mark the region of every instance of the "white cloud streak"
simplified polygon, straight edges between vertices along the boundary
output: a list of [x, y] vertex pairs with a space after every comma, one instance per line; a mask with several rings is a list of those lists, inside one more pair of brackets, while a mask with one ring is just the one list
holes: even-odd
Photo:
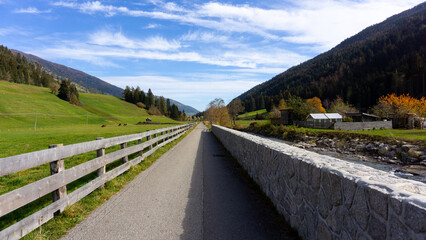
[[14, 12], [15, 13], [21, 13], [32, 14], [36, 14], [49, 13], [51, 12], [50, 8], [49, 10], [40, 10], [34, 7], [29, 7], [27, 8], [16, 9]]
[[304, 44], [315, 44], [320, 45], [322, 50], [326, 50], [334, 46], [346, 38], [373, 24], [384, 20], [391, 15], [397, 13], [422, 2], [422, 0], [408, 0], [404, 1], [384, 0], [364, 0], [356, 1], [344, 0], [340, 1], [336, 0], [317, 1], [309, 0], [298, 1], [294, 6], [283, 5], [268, 9], [243, 5], [233, 5], [216, 2], [210, 2], [199, 5], [194, 5], [190, 11], [174, 3], [156, 3], [162, 8], [158, 11], [150, 11], [132, 10], [126, 7], [120, 7], [109, 5], [104, 5], [98, 1], [79, 4], [72, 2], [58, 2], [53, 5], [73, 8], [88, 14], [102, 13], [109, 17], [120, 14], [136, 17], [146, 17], [156, 19], [170, 20], [225, 32], [246, 33], [262, 36], [266, 39]]
[[131, 39], [125, 36], [120, 32], [99, 31], [89, 35], [89, 39], [90, 38], [89, 42], [93, 44], [104, 46], [117, 46], [125, 48], [136, 49], [141, 49], [164, 50], [175, 50], [181, 47], [179, 42], [175, 40], [169, 41], [159, 36], [153, 37], [148, 38], [144, 40], [139, 40]]

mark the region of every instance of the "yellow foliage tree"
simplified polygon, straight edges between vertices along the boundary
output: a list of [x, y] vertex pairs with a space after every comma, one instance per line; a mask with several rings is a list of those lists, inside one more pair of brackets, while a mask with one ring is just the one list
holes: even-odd
[[380, 97], [378, 104], [383, 112], [389, 114], [393, 114], [397, 116], [401, 116], [410, 113], [415, 113], [419, 116], [423, 117], [426, 116], [426, 97], [422, 97], [421, 99], [417, 99], [412, 97], [407, 94], [398, 96], [394, 93], [384, 96]]
[[204, 114], [205, 118], [206, 119], [210, 121], [214, 124], [218, 124], [224, 126], [229, 126], [230, 124], [230, 119], [228, 111], [228, 109], [225, 105], [223, 99], [217, 98], [216, 99], [210, 102], [207, 109]]
[[282, 110], [287, 108], [287, 105], [284, 99], [282, 99], [279, 101], [278, 110]]
[[326, 113], [326, 111], [322, 104], [321, 99], [317, 97], [312, 97], [314, 98], [307, 99], [307, 102], [316, 110], [321, 113]]

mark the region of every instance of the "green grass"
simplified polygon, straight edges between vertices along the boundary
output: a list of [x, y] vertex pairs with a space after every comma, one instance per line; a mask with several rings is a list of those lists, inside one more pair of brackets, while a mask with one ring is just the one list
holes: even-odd
[[[180, 123], [165, 117], [149, 115], [146, 110], [139, 108], [116, 97], [96, 94], [80, 94], [81, 106], [76, 106], [61, 100], [44, 88], [0, 81], [0, 158], [45, 149], [50, 145], [61, 143], [65, 145], [94, 140], [98, 137], [110, 138], [111, 137], [132, 134], [149, 130], [171, 126], [172, 125], [134, 125], [140, 121], [144, 121], [149, 116], [154, 122], [178, 124]], [[6, 193], [23, 186], [41, 179], [50, 175], [49, 165], [45, 164], [40, 166], [0, 178], [0, 194]], [[0, 230], [39, 210], [51, 202], [51, 196], [49, 194], [37, 200], [0, 218]], [[95, 158], [97, 153], [93, 152], [83, 154], [65, 159], [65, 167], [69, 168]], [[96, 177], [94, 173], [67, 185], [67, 190], [70, 192]], [[107, 169], [112, 169], [120, 164], [119, 160], [108, 165]], [[106, 149], [107, 153], [116, 150], [119, 146]], [[37, 111], [37, 128], [35, 132], [34, 126], [36, 118]], [[127, 123], [128, 125], [119, 127], [117, 123]], [[137, 142], [130, 142], [130, 146]], [[102, 128], [101, 124], [108, 125]]]
[[105, 184], [105, 188], [101, 190], [96, 190], [75, 204], [69, 207], [59, 216], [51, 220], [37, 229], [25, 236], [23, 239], [58, 239], [65, 235], [68, 231], [80, 222], [87, 218], [90, 214], [93, 211], [123, 188], [126, 184], [130, 182], [141, 172], [145, 170], [149, 167], [161, 156], [166, 152], [173, 147], [190, 132], [186, 132], [183, 136], [171, 143], [159, 149], [139, 164], [132, 167], [126, 172]]
[[238, 124], [238, 128], [243, 128], [248, 127], [251, 123], [255, 122], [261, 125], [265, 125], [271, 122], [269, 121], [271, 120], [238, 120], [234, 123], [236, 123], [237, 126]]
[[238, 118], [242, 120], [252, 119], [256, 118], [257, 113], [258, 114], [262, 115], [266, 115], [267, 113], [266, 109], [260, 109], [262, 110], [252, 111], [254, 112], [249, 112], [239, 115]]
[[[76, 129], [72, 127], [65, 127], [52, 129], [48, 129], [35, 132], [29, 131], [0, 132], [0, 148], [5, 150], [0, 152], [0, 157], [12, 156], [26, 152], [30, 152], [48, 148], [50, 144], [62, 143], [65, 145], [94, 140], [98, 137], [102, 137], [106, 138], [142, 132], [153, 129], [165, 127], [169, 125], [130, 125], [125, 127], [118, 127], [118, 126], [102, 128], [98, 126], [83, 127]], [[44, 178], [50, 176], [50, 169], [49, 164], [44, 164], [24, 171], [0, 177], [0, 195], [21, 187]], [[49, 194], [42, 198], [0, 218], [0, 230], [37, 211], [51, 203], [51, 198]], [[96, 157], [96, 152], [92, 151], [65, 159], [65, 166], [67, 169], [90, 160]], [[67, 185], [67, 191], [72, 191], [83, 185], [96, 177], [96, 174], [92, 174]], [[115, 162], [108, 165], [107, 168], [111, 169], [118, 166], [121, 160]], [[120, 146], [116, 146], [105, 149], [107, 153], [118, 150]], [[136, 145], [136, 141], [128, 143], [128, 146]]]
[[321, 133], [322, 132], [337, 133], [358, 134], [374, 136], [378, 136], [388, 138], [395, 140], [421, 140], [426, 141], [426, 129], [414, 129], [410, 130], [404, 129], [387, 129], [375, 130], [353, 131], [336, 130], [328, 129], [322, 129], [302, 128], [297, 128], [297, 129], [310, 131], [311, 132]]
[[388, 130], [384, 129], [386, 130], [379, 130], [359, 131], [353, 131], [356, 133], [372, 135], [380, 136], [397, 139], [405, 140], [409, 139], [414, 140], [425, 140], [426, 142], [426, 129], [422, 129], [422, 130], [418, 129], [414, 130], [394, 129]]
[[80, 98], [81, 106], [72, 105], [50, 93], [49, 89], [40, 87], [33, 86], [0, 81], [0, 131], [13, 131], [18, 129], [33, 130], [36, 121], [38, 129], [67, 126], [95, 125], [100, 125], [104, 124], [111, 125], [122, 123], [135, 124], [141, 121], [145, 121], [148, 116], [155, 122], [168, 123], [178, 123], [175, 121], [166, 117], [154, 116], [150, 116], [147, 111], [113, 96], [94, 94], [81, 93]]

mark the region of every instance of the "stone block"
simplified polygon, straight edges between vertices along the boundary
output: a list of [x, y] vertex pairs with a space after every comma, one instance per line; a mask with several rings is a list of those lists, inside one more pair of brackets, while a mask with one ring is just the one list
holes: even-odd
[[317, 238], [320, 239], [332, 239], [332, 236], [331, 232], [324, 221], [323, 220], [319, 220], [317, 230]]
[[343, 178], [342, 183], [342, 189], [344, 200], [344, 204], [347, 209], [351, 209], [350, 208], [352, 204], [355, 192], [357, 187], [356, 183], [352, 180], [346, 179], [348, 178]]
[[330, 179], [330, 183], [332, 191], [332, 195], [333, 199], [332, 202], [334, 206], [338, 206], [342, 204], [342, 193], [341, 178], [340, 176], [334, 173], [330, 173], [329, 175]]
[[386, 224], [384, 223], [373, 215], [371, 215], [368, 228], [368, 234], [374, 239], [386, 239]]
[[318, 192], [316, 192], [307, 187], [304, 187], [303, 190], [303, 195], [306, 202], [311, 208], [315, 209], [319, 202]]
[[352, 239], [348, 233], [344, 230], [341, 232], [340, 238], [338, 239], [345, 240], [352, 240]]
[[384, 220], [387, 220], [388, 210], [388, 195], [370, 187], [366, 189], [370, 206], [374, 212], [381, 216]]
[[314, 231], [317, 227], [317, 223], [318, 219], [316, 216], [315, 212], [309, 206], [305, 205], [305, 212], [304, 210], [305, 216], [305, 224], [308, 230], [307, 234], [305, 239], [315, 239], [315, 231]]
[[395, 215], [391, 215], [390, 218], [390, 239], [401, 240], [407, 239], [409, 235], [409, 233], [407, 227], [401, 223]]
[[300, 181], [308, 185], [312, 184], [311, 183], [311, 180], [312, 176], [311, 171], [310, 164], [306, 163], [302, 161], [301, 161], [299, 165], [300, 171]]
[[322, 171], [321, 174], [321, 187], [324, 191], [325, 196], [327, 200], [328, 205], [329, 203], [328, 209], [331, 210], [333, 198], [333, 194], [332, 189], [333, 191], [331, 184], [329, 176], [329, 173], [325, 171]]
[[295, 196], [297, 191], [299, 186], [299, 182], [297, 181], [296, 176], [293, 176], [289, 181], [289, 186], [293, 194], [294, 194]]
[[326, 220], [327, 224], [332, 231], [338, 235], [340, 235], [341, 230], [343, 223], [343, 206], [337, 206], [332, 209], [332, 211], [330, 211], [329, 215]]
[[367, 203], [367, 199], [365, 195], [364, 188], [358, 186], [358, 187], [355, 193], [354, 199], [352, 205], [350, 209], [350, 213], [351, 215], [362, 229], [365, 230], [367, 229], [369, 216], [369, 211]]
[[329, 207], [328, 199], [327, 199], [323, 190], [321, 189], [320, 188], [319, 195], [319, 203], [317, 209], [322, 218], [326, 219], [328, 216], [330, 210]]
[[405, 215], [404, 213], [405, 224], [415, 232], [418, 233], [426, 233], [426, 211], [420, 207], [416, 206], [412, 203], [406, 203], [405, 206]]
[[402, 201], [399, 199], [395, 199], [397, 198], [390, 197], [389, 200], [390, 205], [395, 213], [398, 215], [400, 215], [402, 212]]
[[314, 191], [316, 192], [320, 189], [321, 181], [321, 170], [318, 168], [314, 166], [312, 166], [312, 182], [311, 186]]
[[356, 236], [357, 232], [357, 228], [353, 221], [352, 217], [347, 214], [345, 214], [343, 218], [343, 229], [348, 232], [350, 236]]

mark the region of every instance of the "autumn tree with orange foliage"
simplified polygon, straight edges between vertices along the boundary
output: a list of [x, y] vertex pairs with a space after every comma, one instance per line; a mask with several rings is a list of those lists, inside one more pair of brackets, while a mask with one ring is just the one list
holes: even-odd
[[417, 99], [412, 97], [407, 94], [398, 96], [394, 93], [384, 96], [380, 97], [377, 105], [373, 107], [373, 112], [378, 115], [382, 117], [390, 117], [393, 115], [398, 116], [402, 116], [409, 113], [414, 113], [421, 117], [426, 117], [426, 97], [422, 97], [421, 99]]
[[214, 124], [218, 124], [222, 126], [229, 126], [230, 124], [230, 117], [228, 112], [228, 108], [224, 105], [224, 100], [220, 98], [216, 98], [216, 99], [210, 102], [207, 109], [206, 110], [204, 115], [205, 119], [209, 120], [210, 121]]
[[312, 97], [314, 98], [307, 99], [307, 102], [316, 110], [320, 113], [326, 113], [326, 111], [322, 104], [321, 99], [317, 97]]

